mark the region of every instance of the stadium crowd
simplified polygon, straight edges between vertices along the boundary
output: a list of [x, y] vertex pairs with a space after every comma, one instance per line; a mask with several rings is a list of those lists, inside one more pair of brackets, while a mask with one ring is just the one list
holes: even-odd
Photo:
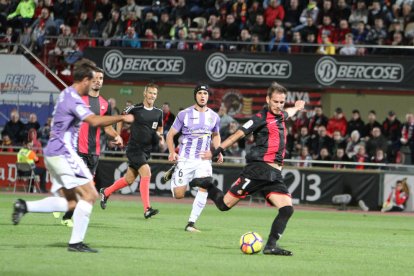
[[[324, 113], [322, 107], [318, 106], [312, 110], [302, 112], [288, 121], [288, 130], [286, 152], [286, 158], [298, 160], [293, 165], [308, 167], [313, 166], [341, 168], [345, 167], [358, 169], [371, 168], [376, 168], [371, 166], [334, 164], [324, 163], [312, 164], [309, 160], [369, 163], [393, 164], [414, 164], [414, 114], [408, 112], [401, 122], [394, 111], [389, 111], [387, 116], [381, 123], [374, 110], [370, 110], [365, 122], [358, 110], [353, 110], [351, 116], [347, 119], [342, 109], [338, 107], [330, 119]], [[27, 141], [30, 148], [40, 155], [49, 138], [51, 119], [42, 127], [37, 121], [36, 114], [31, 114], [30, 118], [26, 124], [21, 121], [17, 111], [12, 111], [10, 115], [10, 121], [3, 127], [0, 151], [18, 151], [18, 147], [22, 145], [23, 141]], [[226, 150], [225, 156], [234, 158], [229, 158], [229, 162], [241, 163], [254, 144], [252, 134]], [[241, 123], [227, 114], [226, 109], [223, 105], [218, 112], [221, 119], [220, 132], [222, 139], [226, 139], [238, 129]], [[167, 133], [175, 116], [169, 109], [168, 103], [163, 104], [165, 133]], [[119, 156], [125, 156], [125, 151], [108, 142], [106, 155]], [[121, 135], [125, 144], [129, 141], [130, 132], [128, 124], [124, 124]], [[157, 153], [167, 153], [166, 144], [159, 143], [157, 139], [154, 143]], [[103, 135], [101, 141], [102, 145], [106, 143]], [[176, 141], [178, 145], [178, 136]]]
[[[162, 0], [158, 1], [146, 0], [98, 0], [94, 1], [66, 0], [0, 0], [0, 42], [19, 42], [39, 53], [47, 46], [47, 52], [52, 56], [82, 51], [86, 46], [114, 46], [140, 48], [173, 48], [181, 50], [234, 50], [254, 52], [306, 53], [353, 55], [378, 54], [389, 54], [398, 55], [407, 54], [408, 49], [384, 48], [368, 48], [360, 45], [414, 45], [414, 25], [413, 0], [208, 0]], [[17, 52], [16, 47], [2, 46], [1, 52]], [[56, 41], [51, 36], [58, 37]]]

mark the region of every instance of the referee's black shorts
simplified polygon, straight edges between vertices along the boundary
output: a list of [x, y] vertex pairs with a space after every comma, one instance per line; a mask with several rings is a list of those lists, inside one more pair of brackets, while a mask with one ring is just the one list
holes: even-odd
[[139, 170], [140, 167], [146, 164], [148, 164], [148, 160], [150, 157], [150, 152], [143, 151], [142, 149], [138, 148], [128, 148], [126, 152], [126, 155], [128, 159], [128, 166], [136, 170]]
[[287, 187], [285, 184], [280, 170], [274, 168], [264, 162], [253, 162], [246, 165], [239, 177], [229, 190], [228, 192], [232, 194], [235, 197], [240, 198], [244, 198], [249, 195], [259, 192], [267, 199], [271, 194], [283, 194], [291, 197]]

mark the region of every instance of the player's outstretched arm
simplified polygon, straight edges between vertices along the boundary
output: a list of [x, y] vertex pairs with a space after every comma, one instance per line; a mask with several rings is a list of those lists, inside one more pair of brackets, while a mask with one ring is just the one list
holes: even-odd
[[200, 153], [200, 154], [204, 160], [217, 158], [221, 154], [225, 151], [224, 150], [242, 138], [245, 137], [245, 133], [241, 130], [239, 129], [233, 134], [220, 144], [220, 146], [212, 151], [208, 151]]
[[290, 108], [288, 108], [285, 110], [288, 114], [290, 118], [291, 117], [294, 116], [297, 112], [304, 109], [305, 105], [305, 101], [301, 100], [299, 100], [295, 102], [295, 106]]
[[108, 126], [104, 127], [104, 130], [107, 135], [113, 138], [113, 143], [118, 146], [123, 147], [123, 140], [122, 138], [118, 133], [113, 127], [111, 124], [110, 126]]
[[84, 120], [84, 121], [94, 127], [103, 127], [114, 124], [121, 121], [126, 121], [128, 115], [124, 115], [106, 116], [102, 116], [91, 114], [93, 115], [87, 116]]

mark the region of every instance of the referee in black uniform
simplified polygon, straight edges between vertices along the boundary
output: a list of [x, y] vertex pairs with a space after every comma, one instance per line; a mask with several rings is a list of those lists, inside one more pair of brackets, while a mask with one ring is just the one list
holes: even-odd
[[287, 129], [285, 123], [288, 117], [295, 115], [295, 113], [304, 108], [305, 101], [296, 101], [294, 107], [283, 109], [285, 103], [287, 92], [286, 88], [274, 82], [268, 89], [266, 98], [267, 106], [261, 111], [255, 115], [238, 130], [224, 141], [221, 144], [214, 152], [204, 152], [204, 159], [214, 158], [225, 149], [240, 139], [253, 132], [256, 145], [252, 148], [250, 152], [246, 157], [247, 164], [236, 181], [225, 195], [216, 187], [212, 183], [196, 179], [191, 182], [189, 186], [196, 186], [206, 188], [209, 194], [209, 198], [213, 200], [220, 211], [227, 211], [237, 204], [239, 200], [250, 194], [257, 192], [261, 192], [268, 202], [280, 210], [272, 225], [267, 243], [263, 251], [264, 254], [291, 256], [292, 252], [281, 248], [277, 245], [277, 241], [283, 233], [286, 227], [287, 223], [293, 212], [292, 200], [287, 187], [284, 183], [281, 172], [285, 154]]
[[151, 83], [144, 88], [144, 98], [143, 103], [127, 107], [124, 112], [128, 116], [127, 120], [131, 123], [131, 135], [127, 147], [126, 154], [129, 162], [129, 166], [125, 175], [116, 181], [111, 186], [100, 190], [101, 201], [100, 204], [102, 209], [105, 209], [108, 198], [112, 193], [125, 187], [132, 184], [138, 175], [140, 175], [140, 182], [139, 189], [144, 208], [144, 216], [146, 219], [158, 213], [160, 211], [151, 207], [149, 197], [149, 187], [151, 175], [151, 171], [148, 162], [153, 145], [159, 143], [163, 138], [163, 117], [162, 110], [153, 106], [158, 94], [158, 85]]

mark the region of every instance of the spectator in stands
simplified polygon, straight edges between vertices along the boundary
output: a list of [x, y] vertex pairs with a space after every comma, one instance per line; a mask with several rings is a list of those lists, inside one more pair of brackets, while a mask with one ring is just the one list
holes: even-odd
[[290, 0], [285, 2], [285, 17], [283, 21], [284, 25], [286, 31], [290, 32], [291, 29], [296, 27], [300, 22], [299, 20], [301, 13], [302, 9], [303, 8], [299, 6], [299, 0]]
[[[376, 18], [375, 21], [374, 27], [369, 30], [366, 37], [366, 42], [369, 44], [378, 45], [384, 45], [387, 38], [387, 33], [386, 29], [384, 25], [384, 22], [382, 18]], [[370, 52], [374, 53], [379, 54], [378, 51], [381, 51], [381, 49], [374, 49]]]
[[2, 138], [0, 146], [0, 152], [13, 152], [14, 150], [14, 146], [12, 141], [9, 136], [10, 135], [4, 134], [2, 134]]
[[143, 48], [148, 49], [156, 49], [157, 47], [157, 42], [156, 40], [157, 38], [155, 34], [151, 28], [147, 28], [145, 31], [144, 35], [145, 41], [143, 41], [142, 46]]
[[26, 123], [25, 127], [27, 131], [31, 129], [35, 129], [37, 132], [40, 128], [40, 125], [38, 121], [37, 115], [35, 113], [31, 113], [30, 112], [29, 117], [27, 124]]
[[[26, 47], [32, 51], [34, 50], [34, 44], [32, 41], [32, 28], [29, 26], [28, 26], [24, 28], [22, 33], [19, 36], [17, 42], [18, 43]], [[23, 53], [23, 51], [18, 49], [17, 50], [18, 53]]]
[[308, 4], [307, 5], [302, 11], [299, 19], [300, 23], [294, 30], [295, 31], [300, 30], [306, 26], [309, 26], [309, 22], [308, 17], [312, 18], [312, 25], [315, 24], [316, 24], [318, 17], [319, 9], [317, 5], [316, 0], [309, 0]]
[[68, 8], [65, 0], [55, 0], [53, 6], [53, 15], [54, 21], [56, 26], [59, 26], [65, 23], [65, 21], [68, 17], [69, 10]]
[[[71, 32], [70, 26], [63, 25], [61, 26], [62, 32], [58, 38], [56, 43], [55, 48], [49, 51], [49, 66], [52, 70], [56, 70], [57, 65], [67, 56], [71, 53], [79, 50], [78, 46]], [[67, 68], [60, 73], [64, 74], [68, 74], [68, 68]], [[70, 76], [70, 70], [69, 73]]]
[[[299, 26], [293, 29], [292, 31], [298, 31], [300, 32], [302, 37], [305, 38], [309, 35], [307, 34], [314, 34], [316, 39], [318, 33], [318, 29], [314, 22], [313, 18], [310, 15], [306, 20], [306, 26], [305, 24], [302, 28], [298, 28]], [[315, 41], [316, 43], [316, 40]]]
[[228, 41], [237, 41], [240, 31], [239, 27], [235, 20], [234, 16], [232, 14], [228, 14], [226, 17], [226, 23], [222, 26], [221, 30], [222, 38]]
[[303, 53], [306, 53], [315, 54], [318, 48], [316, 41], [316, 35], [313, 33], [308, 33], [306, 37], [305, 43], [309, 44], [305, 46], [303, 46]]
[[347, 21], [348, 21], [349, 18], [351, 14], [351, 9], [348, 5], [346, 1], [347, 0], [338, 0], [337, 2], [337, 6], [335, 12], [335, 19], [336, 19], [335, 23], [339, 23], [339, 21], [343, 19]]
[[[387, 164], [388, 162], [387, 156], [385, 152], [382, 149], [378, 148], [375, 152], [374, 156], [371, 157], [370, 160], [371, 163], [383, 164]], [[380, 166], [370, 166], [370, 169], [386, 170], [387, 168], [388, 167]]]
[[[345, 153], [345, 149], [343, 148], [337, 148], [336, 152], [333, 157], [332, 160], [332, 161], [341, 162], [349, 162], [349, 160], [346, 154]], [[333, 168], [336, 169], [341, 169], [346, 167], [346, 165], [342, 164], [333, 164]]]
[[269, 43], [268, 47], [270, 52], [285, 53], [289, 53], [290, 49], [289, 45], [286, 40], [285, 37], [284, 29], [281, 27], [279, 27], [275, 29], [272, 29], [271, 35], [272, 37]]
[[322, 24], [318, 27], [318, 36], [317, 41], [318, 43], [322, 43], [322, 35], [327, 35], [330, 39], [331, 41], [335, 41], [334, 40], [336, 33], [335, 27], [333, 23], [332, 24], [332, 19], [329, 15], [325, 15], [322, 20]]
[[252, 26], [256, 23], [256, 19], [257, 15], [261, 14], [262, 15], [264, 14], [264, 10], [261, 1], [255, 0], [254, 0], [248, 9], [247, 16], [247, 24], [250, 28]]
[[350, 33], [351, 33], [351, 29], [349, 28], [349, 24], [347, 20], [343, 19], [342, 18], [339, 22], [339, 27], [336, 31], [334, 37], [334, 43], [339, 44], [343, 44], [345, 43], [346, 35]]
[[357, 130], [359, 133], [360, 134], [364, 132], [365, 123], [364, 122], [361, 118], [360, 113], [358, 109], [354, 109], [352, 112], [352, 116], [350, 120], [347, 123], [347, 134], [349, 137], [351, 133], [355, 130]]
[[387, 118], [383, 121], [382, 126], [382, 131], [388, 142], [389, 148], [388, 146], [388, 151], [387, 153], [388, 159], [391, 163], [395, 163], [395, 159], [398, 151], [400, 147], [400, 142], [402, 125], [400, 121], [398, 120], [395, 112], [393, 111], [389, 111], [388, 114]]
[[402, 136], [400, 140], [402, 144], [402, 145], [407, 146], [409, 147], [411, 154], [411, 164], [414, 164], [414, 114], [412, 113], [407, 113], [406, 116], [406, 122], [403, 124], [402, 129]]
[[[394, 32], [393, 35], [390, 45], [395, 46], [404, 46], [405, 44], [403, 40], [404, 40], [403, 33], [401, 32]], [[395, 55], [406, 55], [407, 53], [408, 52], [404, 49], [400, 49], [392, 48], [391, 49], [387, 49], [386, 52], [387, 54], [392, 56]]]
[[246, 25], [247, 17], [247, 7], [246, 0], [238, 0], [233, 3], [231, 11], [236, 21], [239, 26], [243, 27]]
[[350, 135], [350, 138], [346, 146], [345, 151], [346, 154], [349, 159], [351, 159], [358, 153], [358, 149], [361, 144], [363, 145], [363, 144], [360, 139], [360, 133], [357, 131], [359, 130], [353, 130]]
[[24, 130], [25, 126], [24, 125], [20, 120], [20, 116], [18, 111], [16, 110], [12, 110], [10, 114], [10, 119], [6, 124], [2, 132], [2, 136], [6, 135], [10, 137], [12, 144], [19, 144], [22, 142], [23, 138], [21, 134]]
[[353, 36], [352, 33], [347, 33], [345, 37], [345, 46], [340, 49], [339, 54], [342, 55], [356, 55], [357, 51], [357, 49], [354, 44], [353, 40]]
[[127, 1], [126, 5], [120, 8], [121, 15], [121, 19], [124, 20], [125, 20], [128, 18], [128, 14], [129, 12], [133, 12], [136, 18], [139, 18], [141, 14], [141, 10], [139, 6], [137, 4], [136, 6], [135, 0], [127, 0]]
[[144, 22], [143, 23], [143, 33], [144, 31], [144, 34], [147, 29], [156, 30], [157, 26], [157, 22], [152, 11], [150, 11], [146, 13]]
[[[402, 9], [402, 13], [400, 18], [398, 19], [401, 20], [403, 23], [405, 27], [408, 23], [409, 23], [414, 21], [414, 19], [413, 6], [408, 3], [403, 3]], [[410, 35], [411, 37], [412, 35], [412, 30]]]
[[392, 189], [386, 201], [385, 201], [381, 210], [381, 212], [400, 212], [405, 210], [406, 204], [410, 193], [409, 188], [407, 184], [407, 178], [403, 178], [405, 179], [399, 180], [397, 181], [395, 187], [392, 187]]
[[348, 21], [352, 28], [357, 28], [358, 23], [362, 22], [365, 24], [369, 23], [368, 22], [368, 11], [365, 0], [357, 0], [356, 8], [351, 11], [351, 14]]
[[0, 48], [0, 53], [11, 54], [15, 54], [15, 53], [17, 50], [17, 48], [10, 43], [15, 43], [17, 39], [12, 27], [8, 27], [4, 36], [0, 36], [0, 43], [10, 44], [11, 45], [1, 45]]
[[128, 27], [126, 33], [122, 38], [122, 47], [139, 48], [141, 48], [141, 43], [137, 34], [134, 27], [133, 26], [129, 26], [131, 27]]
[[295, 116], [292, 117], [293, 124], [292, 127], [292, 132], [295, 137], [297, 137], [299, 132], [300, 132], [302, 127], [305, 126], [307, 127], [309, 124], [309, 119], [307, 115], [307, 111], [306, 110], [302, 110], [302, 111], [297, 112]]
[[230, 123], [236, 121], [231, 116], [227, 114], [227, 109], [225, 105], [221, 105], [218, 111], [218, 114], [220, 118], [220, 134], [222, 138], [224, 134], [228, 136], [227, 131], [228, 127]]
[[302, 161], [300, 162], [295, 162], [295, 166], [302, 167], [311, 167], [312, 165], [312, 163], [307, 161], [311, 161], [312, 159], [311, 155], [309, 153], [309, 148], [306, 146], [302, 146], [300, 151], [300, 155], [297, 157], [293, 159], [298, 160]]
[[39, 161], [39, 159], [37, 155], [32, 149], [28, 143], [27, 139], [24, 139], [22, 147], [17, 154], [17, 162], [22, 163], [27, 163], [33, 168], [35, 175], [38, 175], [40, 179], [40, 192], [44, 193], [48, 192], [46, 190], [46, 169], [35, 164]]
[[311, 138], [311, 145], [310, 149], [313, 159], [316, 159], [318, 155], [319, 155], [322, 148], [332, 149], [333, 147], [333, 139], [327, 135], [326, 127], [323, 125], [321, 125], [317, 127], [318, 134]]
[[[317, 158], [314, 160], [321, 161], [331, 161], [332, 159], [329, 151], [327, 147], [322, 147], [319, 152], [319, 154]], [[332, 164], [326, 163], [317, 163], [313, 165], [316, 167], [332, 167]]]
[[226, 49], [226, 45], [223, 42], [223, 40], [221, 36], [221, 31], [219, 27], [215, 27], [212, 32], [212, 38], [204, 43], [203, 45], [203, 49], [208, 50], [214, 50], [223, 51]]
[[21, 0], [17, 6], [15, 11], [7, 16], [7, 20], [9, 20], [12, 27], [16, 28], [17, 29], [23, 30], [24, 27], [29, 26], [31, 25], [35, 10], [36, 5], [34, 0]]
[[388, 30], [388, 36], [387, 40], [392, 41], [394, 33], [403, 33], [404, 31], [403, 25], [401, 24], [400, 20], [396, 19], [394, 19], [391, 24]]
[[181, 18], [184, 20], [186, 20], [190, 15], [190, 11], [187, 5], [185, 0], [177, 0], [177, 2], [176, 6], [172, 9], [170, 14], [172, 19], [176, 20], [177, 18]]
[[[105, 27], [107, 23], [104, 19], [103, 14], [99, 11], [98, 10], [95, 14], [95, 18], [94, 19], [91, 23], [89, 27], [89, 31], [90, 37], [95, 38], [101, 38]], [[98, 45], [103, 45], [102, 40], [98, 40]]]
[[114, 9], [110, 0], [99, 0], [101, 1], [97, 1], [95, 10], [97, 11], [95, 12], [101, 12], [103, 16], [105, 21], [108, 22], [111, 18], [111, 11]]
[[48, 117], [47, 121], [44, 126], [42, 126], [39, 130], [39, 140], [41, 143], [43, 148], [44, 147], [46, 146], [49, 139], [51, 126], [52, 118], [50, 117]]
[[132, 11], [129, 11], [125, 17], [125, 18], [123, 21], [123, 25], [122, 29], [125, 30], [125, 35], [127, 31], [127, 28], [132, 27], [135, 29], [135, 32], [139, 37], [142, 33], [142, 23], [140, 18], [136, 16], [136, 13]]
[[381, 124], [376, 120], [376, 114], [375, 110], [371, 110], [368, 114], [368, 119], [363, 132], [361, 135], [363, 137], [371, 137], [373, 128], [376, 127], [377, 127], [381, 128]]
[[275, 19], [279, 18], [280, 19], [283, 21], [285, 16], [285, 11], [283, 5], [281, 5], [280, 0], [270, 0], [269, 3], [269, 5], [265, 10], [264, 16], [266, 20], [266, 25], [270, 28], [273, 26]]
[[186, 38], [188, 33], [188, 29], [187, 27], [184, 23], [183, 19], [181, 17], [177, 17], [175, 21], [175, 24], [171, 27], [169, 35], [172, 40], [180, 38], [178, 34], [181, 29], [185, 32], [183, 34]]
[[332, 42], [330, 40], [328, 35], [324, 34], [323, 33], [321, 37], [322, 39], [322, 45], [319, 46], [316, 53], [323, 55], [335, 55], [336, 51], [336, 49]]
[[251, 41], [251, 36], [248, 30], [249, 29], [242, 29], [238, 40], [240, 42], [244, 44], [238, 44], [237, 46], [237, 50], [243, 52], [248, 52], [250, 51]]
[[212, 31], [214, 27], [220, 27], [219, 22], [218, 16], [214, 14], [213, 14], [211, 15], [210, 15], [208, 20], [207, 22], [207, 26], [206, 26], [202, 35], [203, 38], [208, 40], [209, 39], [212, 37]]
[[[91, 20], [89, 17], [87, 12], [86, 11], [82, 11], [84, 12], [81, 12], [79, 17], [79, 21], [77, 25], [77, 35], [82, 34], [89, 34], [89, 28], [91, 24]], [[60, 27], [59, 25], [58, 27]]]
[[264, 18], [265, 17], [261, 14], [257, 14], [256, 18], [256, 22], [250, 27], [250, 31], [252, 35], [255, 34], [258, 36], [260, 41], [265, 41], [268, 39], [269, 35], [269, 29], [265, 23]]
[[296, 144], [298, 144], [302, 147], [300, 148], [307, 147], [308, 147], [308, 151], [311, 144], [311, 136], [309, 135], [309, 131], [307, 126], [305, 126], [305, 125], [300, 128], [300, 131], [295, 140], [296, 140]]
[[34, 47], [33, 48], [36, 53], [40, 53], [43, 49], [45, 42], [45, 36], [53, 36], [57, 34], [57, 30], [56, 25], [52, 18], [48, 9], [49, 8], [43, 8], [40, 15], [33, 23], [31, 27], [32, 29], [32, 42]]
[[318, 130], [318, 127], [322, 125], [326, 127], [328, 123], [329, 120], [327, 116], [324, 115], [323, 110], [321, 106], [315, 106], [313, 110], [313, 114], [309, 119], [309, 124], [308, 126], [309, 132], [312, 136], [312, 134], [317, 134]]
[[327, 134], [332, 137], [334, 131], [338, 130], [343, 138], [344, 137], [345, 137], [347, 133], [347, 122], [343, 112], [342, 108], [339, 107], [335, 109], [334, 115], [333, 117], [329, 119], [327, 126]]
[[120, 14], [119, 10], [112, 10], [110, 19], [106, 24], [102, 32], [102, 37], [104, 40], [104, 45], [105, 47], [112, 46], [117, 46], [121, 45], [119, 40], [122, 36], [123, 32], [123, 26], [122, 22], [120, 18]]
[[345, 148], [346, 146], [346, 141], [345, 137], [342, 136], [340, 131], [339, 130], [335, 130], [332, 137], [333, 139], [333, 146], [330, 150], [330, 151], [334, 157], [336, 155], [336, 151], [340, 148]]
[[[172, 26], [171, 22], [170, 24], [170, 20], [169, 13], [165, 11], [161, 13], [161, 16], [159, 21], [158, 21], [156, 29], [156, 33], [159, 39], [164, 39], [162, 40], [169, 39], [170, 37], [170, 33]], [[159, 48], [165, 48], [165, 45], [157, 45], [162, 47]]]
[[34, 128], [30, 128], [28, 132], [28, 136], [27, 140], [28, 142], [28, 146], [37, 154], [43, 154], [42, 145], [40, 141], [39, 142], [37, 132]]
[[[365, 163], [369, 162], [369, 159], [366, 153], [365, 145], [364, 144], [360, 144], [358, 148], [357, 154], [352, 157], [352, 161], [354, 162], [361, 163]], [[359, 164], [355, 166], [355, 169], [362, 170], [365, 168], [365, 165], [361, 164]]]
[[263, 45], [259, 39], [259, 36], [257, 34], [253, 34], [251, 37], [251, 43], [249, 47], [249, 51], [253, 53], [261, 52], [265, 52], [265, 45]]
[[235, 143], [226, 149], [224, 155], [227, 157], [236, 157], [226, 160], [226, 161], [230, 163], [244, 163], [244, 157], [246, 156], [246, 152], [241, 148], [240, 149], [239, 143]]
[[318, 16], [315, 23], [318, 27], [322, 25], [323, 23], [323, 19], [326, 15], [327, 16], [332, 19], [335, 18], [334, 8], [332, 2], [332, 0], [323, 0], [322, 7], [319, 11], [318, 14]]
[[392, 17], [390, 13], [386, 7], [382, 7], [381, 0], [373, 0], [370, 8], [368, 14], [368, 25], [372, 27], [374, 27], [376, 19], [381, 18], [386, 25], [390, 22]]
[[367, 153], [370, 158], [374, 157], [377, 149], [382, 149], [383, 152], [386, 153], [388, 149], [388, 142], [386, 138], [382, 135], [381, 131], [381, 127], [374, 127], [372, 130], [371, 138], [366, 142], [366, 151]]
[[290, 48], [290, 52], [293, 53], [302, 53], [304, 51], [304, 47], [300, 44], [302, 44], [302, 39], [300, 33], [296, 31], [295, 33], [294, 31], [292, 35], [292, 39], [291, 43], [297, 44], [295, 45], [291, 45]]
[[365, 26], [367, 25], [362, 21], [357, 24], [357, 27], [352, 30], [352, 33], [354, 37], [354, 43], [357, 44], [362, 45], [360, 44], [365, 44], [366, 40], [366, 37], [368, 33], [368, 31]]

